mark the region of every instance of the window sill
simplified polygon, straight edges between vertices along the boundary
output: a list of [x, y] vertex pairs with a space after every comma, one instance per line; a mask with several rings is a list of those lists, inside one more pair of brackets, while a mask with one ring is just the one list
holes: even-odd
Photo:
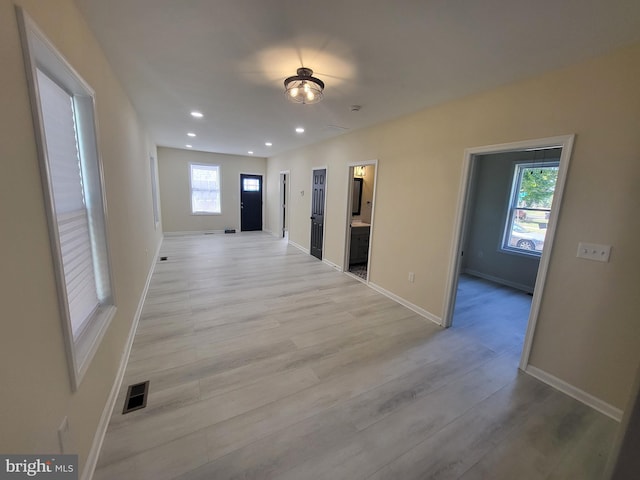
[[83, 329], [79, 336], [73, 340], [73, 353], [70, 357], [74, 359], [73, 372], [73, 391], [77, 390], [94, 356], [98, 349], [110, 323], [116, 313], [117, 309], [115, 305], [102, 305], [96, 312], [85, 329]]
[[542, 252], [540, 251], [534, 251], [526, 250], [515, 248], [508, 248], [502, 247], [498, 249], [498, 253], [503, 253], [505, 254], [518, 256], [531, 258], [536, 259], [540, 259]]

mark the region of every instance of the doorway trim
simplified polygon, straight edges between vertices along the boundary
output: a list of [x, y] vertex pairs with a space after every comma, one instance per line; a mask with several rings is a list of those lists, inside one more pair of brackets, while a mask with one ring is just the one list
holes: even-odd
[[378, 169], [378, 168], [378, 159], [365, 161], [348, 163], [347, 191], [345, 236], [343, 260], [342, 271], [362, 282], [361, 278], [349, 273], [349, 265], [351, 230], [351, 223], [353, 180], [355, 166], [366, 166], [373, 165], [374, 169], [371, 218], [369, 237], [369, 244], [367, 260], [367, 276], [364, 283], [369, 283], [371, 259], [372, 245], [374, 227]]
[[[291, 187], [291, 175], [290, 170], [281, 170], [279, 173], [279, 218], [278, 229], [275, 235], [279, 238], [285, 238], [285, 226], [288, 232], [290, 221], [285, 221], [290, 218], [291, 196], [290, 197]], [[286, 175], [286, 181], [284, 180]]]
[[566, 181], [566, 176], [575, 138], [575, 134], [566, 135], [465, 149], [461, 181], [458, 196], [454, 228], [453, 245], [448, 270], [442, 321], [442, 326], [448, 327], [452, 324], [460, 272], [462, 248], [464, 244], [468, 221], [470, 196], [475, 164], [478, 156], [506, 152], [555, 147], [562, 148], [556, 186], [548, 224], [544, 248], [541, 256], [532, 299], [530, 311], [519, 368], [524, 371], [528, 364], [542, 296], [544, 290], [551, 252], [552, 252], [558, 216]]

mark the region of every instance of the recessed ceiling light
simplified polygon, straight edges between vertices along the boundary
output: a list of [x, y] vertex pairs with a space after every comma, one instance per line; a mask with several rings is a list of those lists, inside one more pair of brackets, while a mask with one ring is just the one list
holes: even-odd
[[187, 147], [185, 148], [192, 148], [192, 145], [188, 144], [184, 145]]
[[250, 155], [253, 155], [255, 153], [252, 151], [248, 151], [249, 156]]
[[191, 114], [193, 117], [198, 118], [202, 118], [203, 116], [203, 114], [201, 112], [197, 111], [192, 111]]
[[265, 142], [265, 144], [267, 147], [271, 147], [272, 145], [272, 143], [270, 142]]
[[298, 127], [294, 130], [298, 133], [304, 133], [305, 129], [302, 127]]
[[196, 137], [196, 134], [192, 132], [188, 132], [187, 135], [190, 137]]

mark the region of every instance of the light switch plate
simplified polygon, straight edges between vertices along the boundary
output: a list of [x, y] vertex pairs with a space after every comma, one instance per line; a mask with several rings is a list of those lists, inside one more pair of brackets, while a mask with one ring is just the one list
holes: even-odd
[[610, 257], [611, 247], [610, 245], [594, 244], [590, 243], [580, 242], [578, 245], [577, 257], [586, 259], [591, 260], [603, 262], [608, 262]]

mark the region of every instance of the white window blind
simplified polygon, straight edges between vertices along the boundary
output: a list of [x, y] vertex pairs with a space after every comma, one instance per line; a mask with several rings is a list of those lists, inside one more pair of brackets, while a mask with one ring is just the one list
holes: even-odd
[[100, 304], [96, 287], [96, 279], [92, 249], [90, 230], [84, 191], [82, 170], [80, 160], [73, 97], [38, 69], [37, 74], [37, 81], [40, 94], [41, 108], [55, 212], [59, 237], [69, 314], [74, 338], [80, 334], [86, 322], [94, 313]]
[[221, 213], [220, 185], [220, 166], [212, 165], [190, 164], [191, 201], [192, 213], [197, 214], [217, 214]]

